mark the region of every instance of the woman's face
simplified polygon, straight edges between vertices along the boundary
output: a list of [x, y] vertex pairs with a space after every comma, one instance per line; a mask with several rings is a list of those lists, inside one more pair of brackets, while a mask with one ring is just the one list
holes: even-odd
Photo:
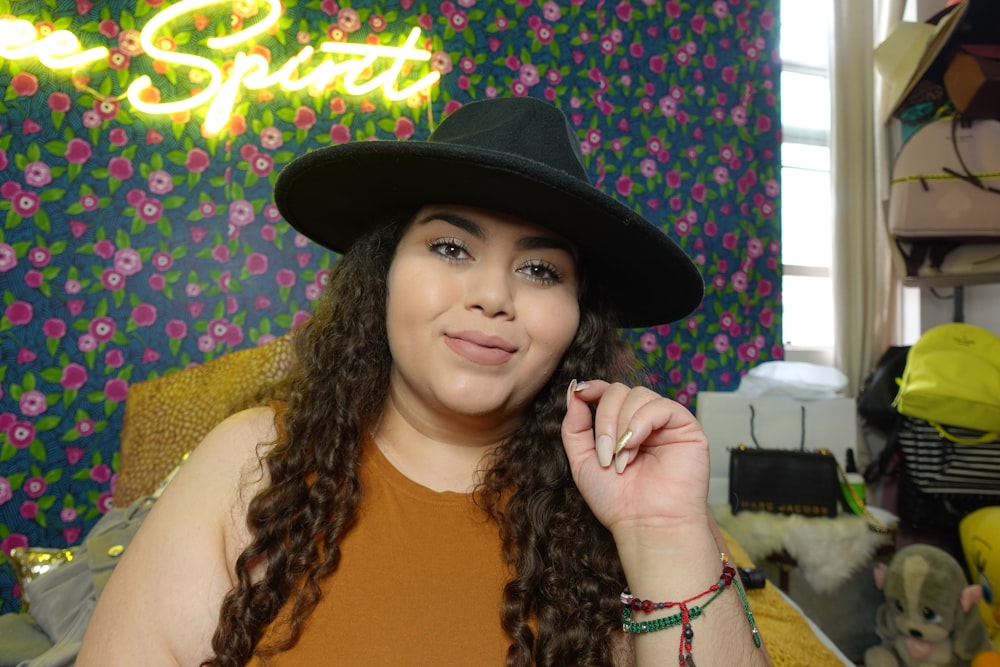
[[485, 419], [495, 426], [515, 428], [523, 412], [554, 371], [576, 333], [579, 322], [578, 288], [579, 280], [575, 248], [561, 236], [518, 218], [471, 207], [437, 205], [422, 207], [404, 233], [397, 248], [388, 276], [387, 331], [393, 362], [389, 396], [402, 412], [428, 419]]

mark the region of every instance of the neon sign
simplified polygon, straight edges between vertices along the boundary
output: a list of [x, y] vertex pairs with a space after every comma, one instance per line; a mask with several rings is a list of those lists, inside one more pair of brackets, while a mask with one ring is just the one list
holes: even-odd
[[[141, 75], [129, 85], [124, 96], [136, 110], [155, 115], [168, 115], [208, 105], [204, 128], [211, 134], [221, 131], [229, 121], [241, 89], [258, 90], [277, 86], [286, 91], [322, 90], [340, 76], [347, 94], [361, 96], [380, 88], [387, 100], [400, 101], [434, 85], [441, 77], [435, 70], [400, 89], [398, 85], [404, 70], [410, 61], [427, 62], [432, 54], [416, 47], [421, 35], [420, 28], [413, 28], [399, 47], [326, 41], [319, 45], [319, 53], [343, 57], [338, 60], [324, 59], [307, 71], [301, 68], [312, 61], [318, 50], [309, 44], [272, 73], [267, 59], [259, 53], [237, 52], [227, 74], [210, 58], [159, 48], [157, 40], [158, 34], [182, 16], [212, 5], [231, 4], [232, 0], [183, 0], [152, 17], [141, 30], [140, 42], [145, 52], [156, 60], [202, 71], [202, 88], [187, 98], [163, 102], [149, 92], [154, 86], [149, 76]], [[3, 17], [0, 21], [0, 57], [12, 60], [35, 58], [51, 70], [76, 69], [108, 57], [110, 51], [104, 47], [84, 49], [78, 38], [68, 30], [55, 30], [40, 37], [31, 21]], [[230, 35], [212, 37], [205, 41], [209, 49], [221, 51], [243, 44], [275, 27], [281, 16], [282, 8], [279, 0], [265, 0], [268, 7], [267, 15], [257, 22]], [[387, 63], [387, 67], [374, 75], [374, 65]]]

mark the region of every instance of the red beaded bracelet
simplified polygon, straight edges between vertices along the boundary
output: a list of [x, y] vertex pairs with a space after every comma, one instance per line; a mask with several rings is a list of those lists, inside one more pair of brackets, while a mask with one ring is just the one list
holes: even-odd
[[[692, 645], [694, 633], [690, 621], [700, 615], [704, 608], [718, 596], [724, 589], [732, 584], [737, 574], [736, 569], [729, 565], [726, 554], [720, 554], [723, 566], [719, 580], [704, 591], [685, 600], [677, 602], [672, 601], [656, 602], [639, 598], [631, 594], [626, 586], [620, 598], [624, 606], [622, 618], [624, 632], [638, 634], [656, 631], [678, 625], [682, 627], [679, 645], [678, 664], [682, 667], [694, 667]], [[659, 609], [668, 609], [674, 607], [679, 607], [680, 614], [644, 622], [629, 622], [632, 610], [649, 613]], [[713, 595], [705, 604], [699, 607], [689, 608], [688, 604], [708, 595]]]

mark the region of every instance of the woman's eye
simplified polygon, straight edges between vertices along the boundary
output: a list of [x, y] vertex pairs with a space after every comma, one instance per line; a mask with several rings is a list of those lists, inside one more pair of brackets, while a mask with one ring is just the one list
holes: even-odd
[[453, 240], [442, 240], [433, 242], [429, 246], [432, 251], [447, 258], [454, 259], [464, 259], [468, 257], [468, 252], [464, 245], [457, 241]]
[[524, 265], [520, 270], [524, 274], [528, 276], [531, 280], [544, 283], [556, 283], [561, 282], [562, 276], [558, 271], [555, 266], [547, 262], [537, 261], [533, 261]]

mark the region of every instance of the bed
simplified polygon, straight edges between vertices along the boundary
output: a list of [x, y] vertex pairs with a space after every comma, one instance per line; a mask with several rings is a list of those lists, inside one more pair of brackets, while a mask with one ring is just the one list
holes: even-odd
[[[291, 362], [291, 344], [286, 335], [255, 348], [230, 353], [198, 366], [132, 385], [126, 403], [121, 436], [119, 476], [114, 491], [114, 508], [121, 508], [123, 521], [141, 519], [141, 504], [146, 497], [153, 496], [186, 455], [211, 428], [235, 408], [252, 402], [260, 388], [284, 375]], [[836, 667], [853, 664], [788, 595], [772, 584], [747, 591], [755, 619], [776, 667]], [[70, 652], [82, 636], [82, 627], [72, 628], [77, 636], [50, 636], [58, 631], [54, 622], [39, 622], [31, 616], [41, 614], [48, 609], [36, 596], [33, 603], [29, 597], [27, 613], [0, 615], [0, 667], [19, 664], [12, 659], [13, 651], [48, 651], [53, 642], [65, 644], [61, 650]], [[53, 576], [80, 552], [37, 548], [21, 550], [14, 565], [20, 577], [35, 578], [24, 585], [25, 593], [44, 590], [45, 577]], [[755, 568], [755, 564], [738, 540], [724, 528], [733, 562], [740, 567]], [[74, 611], [62, 608], [58, 632], [74, 625], [67, 619]], [[46, 667], [68, 663], [45, 659], [45, 652], [30, 667]], [[82, 610], [87, 611], [94, 600], [81, 600]]]

